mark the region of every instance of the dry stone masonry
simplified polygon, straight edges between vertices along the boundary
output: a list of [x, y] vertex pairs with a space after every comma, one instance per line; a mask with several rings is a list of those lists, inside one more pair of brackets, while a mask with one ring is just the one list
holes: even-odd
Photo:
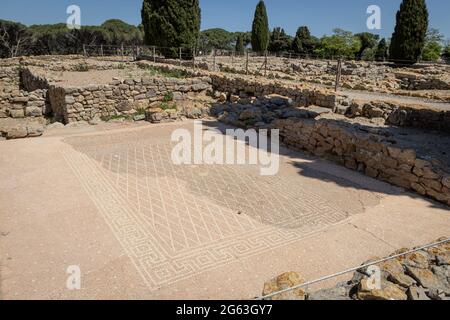
[[[381, 287], [375, 289], [370, 282], [370, 273], [368, 267], [362, 268], [355, 272], [351, 280], [346, 282], [340, 283], [334, 287], [310, 293], [306, 288], [300, 288], [275, 296], [268, 300], [450, 300], [450, 243], [447, 242], [438, 246], [401, 256], [375, 265], [381, 269]], [[305, 282], [297, 272], [287, 272], [269, 281], [264, 285], [263, 296], [272, 294], [282, 290], [298, 286]], [[408, 248], [395, 251], [391, 256], [409, 252]], [[366, 265], [382, 259], [375, 257], [361, 265]], [[442, 237], [438, 242], [446, 239]]]

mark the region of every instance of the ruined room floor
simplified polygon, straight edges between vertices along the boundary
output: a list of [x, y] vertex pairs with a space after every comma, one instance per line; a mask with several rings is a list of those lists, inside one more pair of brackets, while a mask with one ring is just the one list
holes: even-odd
[[[384, 256], [399, 248], [421, 245], [450, 234], [450, 209], [437, 203], [314, 157], [281, 149], [281, 171], [275, 176], [263, 177], [256, 166], [174, 166], [170, 159], [172, 147], [169, 136], [177, 128], [193, 129], [193, 122], [155, 125], [105, 124], [96, 127], [67, 128], [51, 130], [39, 138], [0, 142], [0, 299], [248, 299], [260, 295], [264, 282], [283, 272], [296, 271], [308, 281], [352, 267], [375, 256]], [[82, 290], [71, 291], [66, 288], [67, 268], [73, 265], [81, 267]], [[213, 122], [205, 122], [210, 128], [218, 125]]]

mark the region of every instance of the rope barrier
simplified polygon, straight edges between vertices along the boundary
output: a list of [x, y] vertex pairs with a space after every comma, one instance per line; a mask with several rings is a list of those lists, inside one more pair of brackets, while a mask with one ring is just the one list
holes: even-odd
[[413, 253], [426, 249], [450, 242], [450, 237], [448, 239], [413, 249], [404, 253], [398, 254], [366, 264], [336, 273], [311, 281], [289, 288], [272, 293], [267, 295], [256, 298], [256, 300], [264, 300], [284, 293], [292, 291], [297, 289], [306, 287], [310, 285], [325, 281], [342, 275], [362, 269], [366, 268], [370, 266], [374, 265], [391, 260]]

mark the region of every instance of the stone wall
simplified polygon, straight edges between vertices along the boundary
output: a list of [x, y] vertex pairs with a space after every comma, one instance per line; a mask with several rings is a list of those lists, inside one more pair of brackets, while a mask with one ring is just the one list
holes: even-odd
[[63, 121], [67, 123], [85, 120], [86, 121], [92, 120], [96, 117], [104, 117], [122, 115], [132, 115], [139, 111], [148, 109], [155, 106], [160, 106], [165, 99], [167, 104], [174, 104], [178, 100], [182, 100], [190, 93], [197, 93], [211, 90], [211, 78], [202, 78], [177, 79], [173, 78], [150, 78], [134, 79], [116, 80], [107, 85], [92, 85], [84, 87], [64, 88], [53, 86], [50, 87], [50, 100], [57, 118], [63, 119]]
[[49, 106], [46, 102], [47, 90], [42, 90], [39, 88], [29, 88], [29, 90], [25, 90], [21, 89], [20, 68], [17, 66], [0, 67], [0, 118], [5, 118], [9, 117], [13, 118], [36, 117], [41, 117], [51, 112]]
[[35, 74], [28, 68], [22, 68], [20, 72], [20, 78], [22, 86], [25, 90], [29, 91], [33, 91], [39, 89], [48, 89], [49, 85], [48, 81], [44, 78], [40, 76]]
[[419, 106], [404, 105], [397, 103], [373, 101], [369, 102], [353, 100], [349, 106], [345, 107], [342, 106], [334, 110], [350, 118], [364, 117], [370, 119], [380, 119], [381, 124], [395, 125], [396, 126], [417, 128], [429, 130], [435, 130], [450, 133], [450, 111], [432, 109]]
[[260, 97], [271, 94], [276, 94], [291, 98], [298, 106], [304, 106], [315, 105], [328, 108], [334, 108], [338, 97], [330, 91], [301, 86], [288, 85], [284, 83], [275, 81], [262, 82], [258, 79], [254, 78], [235, 77], [223, 75], [213, 75], [211, 76], [214, 89], [222, 92], [226, 92], [241, 97], [253, 96]]
[[396, 72], [395, 74], [396, 78], [400, 80], [400, 84], [403, 89], [410, 90], [450, 90], [450, 79], [449, 75], [442, 77], [431, 75], [423, 75], [415, 73], [405, 72]]
[[280, 137], [287, 146], [299, 150], [306, 150], [318, 156], [325, 157], [341, 164], [352, 170], [357, 170], [371, 177], [386, 181], [397, 186], [413, 190], [422, 195], [428, 196], [446, 204], [450, 205], [450, 169], [446, 163], [442, 164], [430, 158], [419, 156], [413, 148], [403, 147], [395, 139], [383, 136], [383, 132], [376, 134], [369, 128], [362, 130], [351, 123], [323, 118], [318, 120], [310, 119], [290, 118], [292, 119], [280, 119], [275, 122], [275, 128], [280, 129]]

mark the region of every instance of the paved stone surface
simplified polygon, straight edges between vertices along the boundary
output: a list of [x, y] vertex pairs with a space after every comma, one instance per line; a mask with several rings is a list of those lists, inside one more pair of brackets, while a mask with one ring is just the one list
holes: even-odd
[[[450, 219], [447, 208], [345, 169], [301, 154], [282, 150], [281, 169], [277, 176], [261, 177], [257, 166], [174, 166], [170, 160], [172, 131], [180, 127], [192, 129], [192, 122], [183, 124], [145, 125], [116, 124], [82, 128], [65, 128], [53, 130], [41, 138], [17, 141], [0, 142], [0, 206], [1, 298], [87, 298], [91, 299], [122, 298], [207, 298], [225, 299], [256, 297], [266, 280], [286, 271], [298, 271], [309, 280], [356, 265], [374, 255], [382, 255], [400, 247], [411, 246], [434, 240], [450, 230]], [[66, 290], [66, 268], [71, 265], [79, 265], [82, 271], [82, 291]]]

